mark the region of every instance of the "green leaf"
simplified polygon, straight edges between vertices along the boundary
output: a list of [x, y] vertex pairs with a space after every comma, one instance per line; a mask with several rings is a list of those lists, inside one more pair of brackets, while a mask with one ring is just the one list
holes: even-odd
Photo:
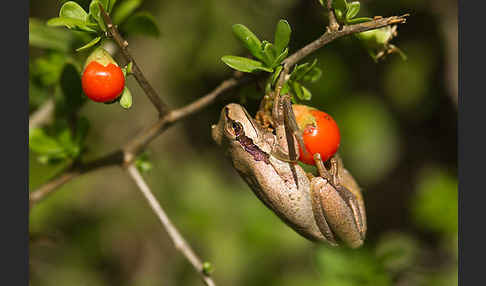
[[283, 68], [283, 66], [277, 66], [275, 69], [274, 74], [273, 72], [272, 78], [271, 85], [275, 85]]
[[277, 25], [276, 30], [274, 38], [274, 42], [276, 54], [281, 54], [287, 46], [290, 40], [291, 32], [291, 28], [287, 21], [282, 19], [277, 23]]
[[343, 18], [344, 13], [343, 10], [337, 9], [335, 9], [334, 12], [337, 19], [341, 21]]
[[150, 13], [146, 12], [138, 12], [129, 17], [123, 24], [120, 29], [131, 35], [137, 34], [150, 36], [157, 37], [161, 34], [157, 26], [156, 22], [154, 18]]
[[273, 72], [273, 69], [268, 68], [264, 66], [261, 62], [250, 59], [244, 57], [234, 56], [228, 55], [230, 56], [223, 56], [221, 59], [223, 62], [232, 68], [243, 72], [250, 72], [248, 73], [260, 71]]
[[93, 46], [98, 43], [101, 39], [101, 37], [97, 36], [99, 37], [96, 37], [86, 44], [81, 47], [76, 49], [77, 52], [87, 49]]
[[348, 7], [347, 1], [345, 0], [334, 0], [332, 3], [332, 7], [336, 10], [347, 11]]
[[64, 150], [60, 144], [53, 138], [49, 136], [45, 133], [43, 129], [39, 128], [34, 128], [29, 130], [29, 148], [33, 151], [41, 155], [58, 156], [62, 157], [66, 155], [64, 155]]
[[276, 58], [276, 55], [274, 51], [274, 47], [271, 43], [264, 41], [263, 44], [264, 48], [263, 49], [264, 56], [265, 56], [264, 61], [267, 66], [272, 67], [272, 65], [274, 62]]
[[70, 51], [71, 46], [74, 40], [74, 35], [68, 31], [61, 29], [46, 26], [44, 22], [36, 19], [30, 18], [29, 21], [29, 45], [32, 46], [45, 49], [51, 49], [66, 52]]
[[118, 5], [112, 16], [113, 23], [117, 24], [121, 24], [123, 22], [141, 5], [142, 1], [143, 0], [125, 0]]
[[358, 13], [360, 9], [360, 2], [356, 1], [349, 3], [348, 8], [348, 9], [346, 12], [346, 20], [349, 20], [355, 17]]
[[325, 6], [325, 4], [323, 0], [319, 0], [320, 4], [323, 6]]
[[290, 80], [289, 83], [291, 86], [294, 94], [301, 100], [310, 100], [312, 96], [312, 93], [306, 88], [298, 82], [294, 80]]
[[68, 1], [62, 5], [59, 15], [60, 18], [66, 18], [77, 19], [83, 22], [89, 21], [88, 20], [88, 13], [77, 3], [73, 1]]
[[84, 21], [78, 19], [70, 18], [63, 18], [59, 17], [57, 18], [53, 18], [47, 21], [47, 25], [55, 27], [60, 26], [66, 26], [67, 28], [82, 31], [96, 33], [97, 31], [95, 30], [98, 26], [95, 24]]
[[291, 86], [294, 93], [299, 99], [303, 100], [304, 96], [304, 95], [301, 84], [296, 81], [291, 81]]
[[307, 72], [309, 65], [309, 63], [303, 63], [305, 64], [298, 65], [296, 66], [290, 76], [290, 79], [296, 81], [300, 80], [305, 74]]
[[275, 60], [271, 66], [272, 67], [274, 67], [278, 65], [287, 57], [288, 53], [288, 48], [285, 48], [285, 49]]
[[299, 81], [309, 72], [314, 68], [317, 63], [317, 59], [315, 59], [312, 64], [306, 63], [299, 65], [296, 66], [291, 74], [290, 79], [292, 80]]
[[130, 90], [126, 87], [125, 87], [120, 99], [119, 103], [121, 107], [125, 109], [129, 109], [132, 105], [132, 96]]
[[304, 82], [308, 82], [312, 83], [315, 82], [320, 79], [321, 75], [322, 75], [322, 71], [321, 69], [317, 67], [314, 67], [302, 77], [302, 81]]
[[[90, 5], [89, 8], [89, 15], [91, 19], [92, 19], [98, 24], [102, 31], [107, 31], [106, 26], [104, 22], [104, 20], [102, 16], [100, 6], [99, 8], [100, 3], [102, 5], [104, 4], [99, 1], [101, 0], [93, 0]], [[102, 7], [104, 8], [106, 12], [106, 10], [105, 6]]]
[[255, 58], [256, 58], [263, 61], [264, 59], [262, 44], [261, 42], [255, 34], [245, 26], [241, 24], [236, 24], [232, 26], [233, 32], [238, 39], [244, 44], [245, 48], [247, 48]]
[[357, 24], [371, 21], [374, 19], [367, 17], [359, 17], [361, 18], [356, 18], [347, 20], [348, 24]]
[[299, 99], [304, 100], [311, 100], [312, 96], [312, 94], [306, 87], [302, 86], [301, 85], [302, 93], [302, 97]]

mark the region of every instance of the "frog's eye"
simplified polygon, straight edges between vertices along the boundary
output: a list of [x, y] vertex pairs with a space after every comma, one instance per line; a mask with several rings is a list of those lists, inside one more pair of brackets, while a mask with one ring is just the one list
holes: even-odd
[[243, 131], [243, 127], [241, 123], [234, 121], [232, 123], [232, 127], [236, 136], [237, 136], [241, 135]]

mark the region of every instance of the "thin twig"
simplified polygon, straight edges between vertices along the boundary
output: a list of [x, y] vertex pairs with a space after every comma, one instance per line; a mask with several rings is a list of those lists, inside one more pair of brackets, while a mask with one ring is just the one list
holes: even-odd
[[53, 99], [50, 99], [45, 102], [34, 112], [30, 115], [29, 120], [29, 130], [35, 128], [43, 126], [51, 120], [55, 105]]
[[127, 166], [127, 171], [142, 193], [152, 209], [159, 219], [161, 223], [167, 232], [176, 249], [179, 250], [192, 265], [201, 276], [206, 285], [210, 286], [214, 286], [215, 284], [211, 277], [205, 273], [201, 259], [196, 255], [190, 246], [172, 223], [167, 215], [145, 181], [140, 173], [134, 165], [133, 163]]
[[310, 54], [321, 48], [327, 44], [341, 37], [353, 34], [384, 27], [389, 25], [402, 23], [406, 23], [406, 17], [410, 14], [406, 14], [401, 16], [395, 16], [377, 19], [367, 22], [351, 25], [342, 26], [342, 29], [333, 31], [331, 30], [326, 31], [322, 36], [305, 46], [287, 58], [283, 62], [283, 67], [277, 83], [276, 92], [278, 98], [280, 90], [287, 79], [286, 78], [290, 70], [290, 68]]
[[38, 201], [44, 198], [48, 195], [54, 190], [65, 184], [67, 182], [80, 175], [80, 170], [72, 170], [68, 171], [62, 173], [62, 175], [46, 183], [34, 192], [31, 192], [29, 196], [29, 204], [31, 209]]
[[125, 159], [126, 163], [130, 163], [137, 154], [159, 135], [167, 129], [172, 124], [186, 117], [199, 111], [214, 101], [218, 96], [242, 83], [246, 82], [249, 78], [236, 79], [232, 78], [221, 82], [214, 90], [195, 101], [179, 109], [173, 110], [150, 127], [143, 131], [137, 136], [126, 144], [123, 148], [126, 157]]
[[367, 22], [352, 25], [348, 25], [344, 26], [339, 30], [335, 31], [328, 31], [324, 33], [321, 37], [305, 46], [284, 60], [283, 62], [285, 66], [291, 67], [311, 53], [321, 48], [327, 44], [341, 37], [345, 36], [370, 30], [376, 29], [395, 24], [401, 24], [406, 22], [406, 18], [410, 14], [406, 14], [401, 16], [395, 16], [384, 18], [377, 19]]
[[110, 17], [103, 8], [101, 4], [99, 4], [100, 10], [107, 28], [110, 34], [120, 48], [122, 54], [127, 62], [128, 63], [132, 62], [132, 71], [135, 78], [159, 113], [159, 118], [169, 112], [169, 108], [161, 99], [155, 90], [150, 84], [144, 75], [134, 59], [128, 49], [128, 42], [122, 37], [117, 28], [113, 23]]
[[66, 183], [79, 176], [86, 173], [105, 167], [117, 165], [121, 165], [125, 159], [121, 151], [115, 151], [96, 160], [90, 162], [86, 164], [79, 164], [69, 167], [58, 176], [52, 179], [34, 191], [29, 193], [29, 203], [31, 208], [37, 203], [46, 197], [54, 191]]

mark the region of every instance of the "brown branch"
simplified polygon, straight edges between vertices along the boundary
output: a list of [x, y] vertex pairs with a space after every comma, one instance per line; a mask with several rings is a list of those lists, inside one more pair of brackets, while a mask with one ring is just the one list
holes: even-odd
[[67, 168], [59, 176], [52, 179], [34, 191], [29, 193], [29, 203], [31, 208], [37, 203], [46, 197], [52, 192], [73, 179], [81, 175], [104, 167], [113, 166], [118, 164], [122, 164], [124, 158], [122, 152], [116, 151], [91, 162], [86, 164], [76, 164]]
[[62, 175], [46, 183], [34, 192], [29, 193], [29, 204], [31, 209], [38, 201], [44, 198], [48, 195], [53, 191], [66, 183], [71, 180], [80, 175], [80, 171], [75, 169], [73, 170], [69, 170], [62, 173]]
[[334, 10], [332, 7], [332, 0], [327, 0], [326, 6], [328, 10], [329, 28], [330, 31], [336, 31], [339, 29], [339, 25], [336, 19], [335, 15]]
[[[174, 123], [186, 117], [199, 111], [214, 101], [221, 94], [247, 81], [249, 77], [245, 77], [238, 79], [232, 78], [224, 81], [211, 92], [205, 95], [199, 99], [181, 108], [169, 112], [163, 116], [150, 127], [142, 131], [119, 150], [116, 154], [123, 154], [123, 160], [115, 162], [107, 160], [113, 164], [122, 164], [126, 165], [130, 164], [139, 153], [150, 143]], [[393, 24], [404, 23], [408, 14], [401, 16], [396, 16], [378, 19], [363, 23], [347, 26], [343, 26], [341, 30], [335, 31], [327, 31], [321, 37], [302, 48], [283, 61], [284, 67], [280, 75], [277, 85], [277, 97], [287, 77], [291, 67], [311, 53], [324, 46], [335, 39], [351, 34], [379, 28]], [[35, 198], [34, 203], [39, 201], [52, 191], [58, 187], [80, 175], [107, 165], [104, 163], [110, 155], [102, 158], [86, 165], [91, 168], [81, 168], [83, 171], [70, 176], [66, 176], [62, 174], [31, 193], [31, 199]], [[76, 170], [70, 170], [70, 172], [76, 172]]]
[[127, 164], [130, 163], [136, 155], [140, 153], [140, 151], [159, 135], [167, 129], [172, 124], [186, 117], [199, 111], [214, 101], [221, 94], [247, 81], [247, 77], [238, 80], [233, 78], [224, 81], [215, 88], [214, 90], [195, 101], [179, 109], [173, 110], [150, 127], [143, 131], [136, 137], [130, 141], [122, 148], [126, 156], [125, 160]]
[[100, 9], [105, 23], [110, 34], [120, 48], [122, 54], [127, 62], [128, 63], [132, 62], [132, 72], [135, 78], [159, 113], [159, 118], [166, 114], [169, 110], [168, 106], [163, 102], [155, 90], [150, 84], [144, 75], [134, 59], [128, 49], [128, 42], [122, 37], [117, 28], [113, 23], [110, 17], [103, 8], [101, 4], [99, 4]]
[[67, 169], [58, 176], [34, 191], [30, 192], [30, 203], [31, 207], [43, 199], [54, 190], [73, 179], [85, 173], [93, 171], [105, 166], [116, 165], [129, 165], [141, 151], [152, 141], [156, 138], [174, 123], [186, 117], [199, 111], [213, 102], [219, 95], [248, 81], [249, 77], [244, 77], [239, 79], [232, 78], [224, 81], [209, 93], [187, 105], [171, 111], [157, 121], [148, 128], [142, 131], [119, 150], [111, 154], [102, 157], [86, 164], [80, 164]]
[[130, 164], [126, 169], [130, 176], [136, 184], [142, 193], [152, 209], [159, 219], [162, 225], [166, 230], [176, 249], [180, 251], [200, 275], [206, 285], [210, 286], [214, 286], [215, 284], [211, 277], [205, 272], [202, 261], [194, 252], [190, 246], [170, 220], [168, 216], [165, 212], [145, 181], [140, 173], [134, 165]]
[[377, 19], [367, 22], [351, 25], [347, 25], [343, 26], [340, 30], [334, 31], [328, 31], [324, 33], [321, 37], [305, 46], [287, 58], [283, 62], [284, 66], [291, 67], [311, 53], [321, 48], [327, 44], [341, 37], [349, 35], [366, 31], [380, 28], [394, 24], [401, 24], [406, 22], [406, 18], [410, 14], [406, 14], [401, 16], [395, 16], [384, 18]]

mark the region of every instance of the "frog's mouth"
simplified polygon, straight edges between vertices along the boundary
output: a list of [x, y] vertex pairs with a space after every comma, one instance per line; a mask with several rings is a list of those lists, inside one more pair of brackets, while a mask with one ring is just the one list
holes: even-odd
[[267, 164], [271, 164], [269, 160], [270, 155], [261, 150], [253, 141], [252, 139], [246, 136], [244, 130], [243, 125], [239, 122], [232, 120], [229, 116], [229, 111], [226, 107], [225, 111], [225, 115], [227, 119], [231, 124], [234, 133], [236, 137], [236, 141], [243, 147], [245, 151], [249, 153], [253, 157], [255, 161], [263, 161]]

